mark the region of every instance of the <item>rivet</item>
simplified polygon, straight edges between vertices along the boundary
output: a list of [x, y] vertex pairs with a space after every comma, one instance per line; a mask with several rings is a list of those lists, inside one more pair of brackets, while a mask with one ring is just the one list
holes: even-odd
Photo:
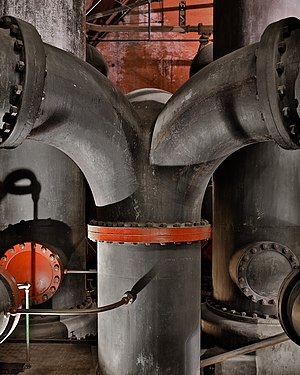
[[241, 312], [241, 316], [246, 316], [247, 315], [246, 312]]
[[262, 249], [266, 250], [268, 247], [269, 246], [265, 243], [264, 243], [261, 245]]
[[22, 93], [23, 89], [22, 85], [15, 85], [14, 87], [13, 85], [13, 90], [16, 95], [20, 95]]
[[12, 105], [10, 107], [10, 114], [13, 116], [17, 116], [18, 112], [18, 107], [13, 105]]
[[253, 248], [250, 250], [252, 254], [256, 254], [257, 253], [257, 249], [255, 248]]
[[25, 67], [25, 63], [22, 61], [18, 61], [16, 64], [16, 70], [21, 72], [23, 71]]
[[46, 248], [44, 247], [42, 247], [41, 250], [43, 253], [46, 253]]
[[284, 85], [280, 85], [280, 87], [279, 85], [277, 89], [279, 93], [279, 94], [283, 96], [284, 94], [285, 96], [286, 90], [286, 86]]
[[50, 289], [50, 291], [51, 293], [55, 293], [56, 289], [53, 285]]
[[258, 316], [258, 314], [257, 313], [253, 313], [252, 316], [253, 318], [257, 318]]
[[290, 133], [294, 135], [296, 134], [296, 130], [294, 129], [296, 129], [296, 125], [294, 124], [290, 125], [289, 124]]
[[262, 316], [266, 319], [269, 319], [269, 314], [265, 314]]
[[9, 133], [11, 130], [12, 129], [12, 125], [8, 123], [3, 123], [1, 127], [1, 128], [5, 133]]
[[279, 75], [281, 75], [283, 73], [284, 69], [284, 64], [282, 62], [278, 62], [276, 65], [276, 70]]
[[22, 49], [24, 44], [22, 40], [17, 39], [14, 44], [14, 48], [16, 51], [20, 51]]
[[244, 288], [241, 290], [245, 293], [248, 293], [249, 292], [249, 288]]
[[225, 312], [227, 311], [227, 308], [226, 307], [222, 307], [221, 310]]
[[285, 117], [289, 117], [290, 109], [289, 107], [284, 107], [282, 110], [283, 116]]
[[56, 272], [59, 271], [59, 265], [55, 264], [54, 267], [54, 269]]
[[285, 254], [289, 253], [288, 252], [288, 250], [285, 246], [283, 249], [282, 247], [282, 252]]
[[243, 258], [244, 261], [248, 261], [249, 260], [249, 256], [247, 255], [246, 254]]
[[50, 258], [50, 261], [54, 261], [55, 259], [55, 257], [52, 253], [49, 258]]
[[294, 256], [291, 256], [290, 259], [293, 263], [294, 262], [298, 259]]
[[21, 249], [24, 249], [25, 248], [25, 244], [23, 243], [19, 245]]
[[48, 299], [48, 298], [47, 294], [44, 294], [42, 298], [44, 300], [42, 301], [47, 301]]
[[250, 297], [253, 302], [257, 302], [255, 301], [257, 300], [255, 296], [252, 296]]
[[230, 313], [235, 314], [236, 312], [236, 310], [230, 310]]
[[240, 277], [238, 281], [240, 282], [238, 283], [242, 283], [246, 280], [242, 277], [241, 278]]
[[5, 262], [7, 261], [7, 256], [4, 256], [0, 259]]
[[5, 26], [9, 27], [11, 25], [12, 21], [10, 17], [6, 16], [4, 18], [3, 16], [3, 21]]
[[54, 283], [58, 283], [59, 282], [59, 278], [60, 277], [56, 276], [54, 278]]
[[10, 35], [15, 36], [19, 33], [19, 29], [18, 25], [14, 24], [11, 24], [10, 27]]
[[13, 248], [12, 248], [9, 250], [11, 254], [14, 254], [15, 253], [15, 249]]
[[274, 249], [277, 250], [279, 249], [279, 245], [276, 243], [274, 243], [273, 246]]

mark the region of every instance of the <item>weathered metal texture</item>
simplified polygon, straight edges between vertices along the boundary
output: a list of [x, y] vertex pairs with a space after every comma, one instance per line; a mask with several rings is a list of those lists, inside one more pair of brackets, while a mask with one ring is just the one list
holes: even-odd
[[34, 25], [45, 42], [72, 53], [83, 59], [85, 55], [85, 28], [84, 30], [85, 2], [82, 0], [61, 1], [53, 0], [27, 0], [25, 1], [2, 1], [0, 7], [0, 14], [14, 16], [22, 19]]
[[[64, 265], [81, 268], [85, 266], [85, 207], [84, 203], [85, 191], [83, 176], [79, 169], [71, 159], [58, 150], [47, 145], [26, 140], [23, 144], [14, 150], [0, 150], [0, 158], [2, 167], [0, 172], [1, 190], [1, 206], [0, 229], [5, 231], [1, 233], [3, 242], [9, 246], [19, 242], [28, 241], [39, 241], [55, 247], [62, 257]], [[85, 53], [84, 40], [84, 2], [80, 0], [75, 0], [64, 2], [53, 0], [47, 1], [27, 0], [18, 2], [4, 1], [0, 2], [0, 15], [11, 15], [32, 23], [37, 29], [42, 38], [51, 44], [70, 51], [83, 59]], [[84, 279], [76, 275], [69, 275], [51, 302], [54, 307], [70, 307], [80, 303], [85, 298]], [[11, 85], [15, 85], [15, 79], [22, 78], [32, 78], [42, 66], [43, 59], [37, 65], [36, 54], [31, 55], [27, 53], [27, 62], [35, 65], [34, 69], [16, 73], [13, 59], [9, 65], [1, 64], [1, 69], [10, 70], [13, 74], [6, 83], [6, 89], [2, 88], [0, 93], [6, 96], [10, 93]], [[13, 45], [16, 38], [12, 32], [10, 44], [7, 48], [3, 46], [5, 53], [1, 54], [1, 58], [13, 51], [19, 62], [20, 52], [14, 51]], [[28, 186], [31, 193], [23, 195], [12, 191], [13, 186], [22, 184]], [[36, 44], [31, 40], [25, 51], [40, 47], [40, 39]], [[28, 85], [28, 97], [34, 98], [33, 92]], [[7, 74], [1, 74], [3, 84]], [[25, 94], [17, 89], [15, 95]], [[34, 87], [40, 89], [36, 82], [32, 81]], [[27, 115], [29, 108], [23, 108]], [[6, 34], [10, 35], [10, 30], [6, 29]], [[38, 106], [38, 102], [33, 100], [34, 105]], [[4, 112], [10, 107], [5, 106]], [[17, 225], [22, 220], [26, 220]]]
[[19, 307], [21, 302], [19, 291], [15, 279], [11, 276], [9, 272], [1, 267], [0, 268], [0, 345], [14, 329], [19, 319], [19, 316], [6, 316], [6, 307], [10, 305], [12, 306]]
[[[43, 245], [35, 242], [26, 242], [14, 245], [7, 250], [0, 259], [0, 266], [8, 271], [14, 278], [18, 284], [30, 283], [30, 305], [41, 304], [54, 296], [62, 281], [63, 271], [61, 263], [59, 258], [52, 249], [50, 249]], [[20, 292], [22, 300], [22, 303], [25, 307], [25, 293], [23, 289]]]
[[[278, 39], [281, 29], [288, 26], [291, 30], [300, 28], [300, 21], [291, 17], [267, 28], [260, 43], [251, 45], [238, 50], [210, 64], [189, 80], [171, 99], [159, 115], [153, 133], [150, 158], [151, 163], [158, 165], [190, 165], [213, 161], [217, 161], [231, 154], [244, 146], [273, 139], [280, 144], [290, 149], [296, 149], [300, 147], [297, 135], [297, 127], [300, 122], [294, 102], [294, 89], [298, 71], [297, 65], [298, 60], [295, 50], [299, 50], [299, 39], [296, 32], [291, 32], [287, 40], [284, 52], [279, 52], [280, 44]], [[275, 51], [279, 54], [285, 54], [284, 59], [286, 67], [284, 83], [276, 78], [283, 73], [274, 63], [274, 59], [284, 67], [284, 63], [280, 61]], [[286, 89], [284, 104], [280, 98], [279, 86], [285, 85]], [[290, 129], [291, 123], [286, 121], [289, 115], [293, 122], [296, 133]], [[273, 79], [270, 83], [270, 75]]]
[[61, 150], [73, 160], [80, 168], [84, 174], [91, 189], [97, 206], [107, 205], [126, 198], [133, 193], [136, 187], [131, 151], [136, 140], [137, 126], [137, 118], [129, 102], [108, 80], [108, 79], [88, 64], [68, 53], [45, 44], [47, 74], [45, 79], [44, 98], [41, 103], [40, 111], [33, 130], [27, 138], [51, 145]]
[[278, 302], [277, 304], [279, 320], [287, 335], [298, 345], [300, 345], [300, 326], [299, 322], [300, 310], [300, 271], [298, 267], [286, 278], [282, 284], [280, 291], [278, 295]]
[[91, 45], [87, 44], [86, 47], [86, 62], [87, 62], [95, 68], [101, 73], [106, 76], [108, 75], [108, 66], [105, 61], [104, 57], [102, 55], [99, 50]]
[[[179, 374], [198, 374], [200, 343], [200, 244], [196, 242], [191, 244], [182, 243], [181, 245], [167, 244], [163, 246], [156, 244], [108, 243], [98, 241], [98, 304], [110, 302], [121, 292], [132, 290], [137, 293], [137, 300], [125, 310], [121, 308], [98, 317], [98, 343], [100, 367], [104, 375]], [[143, 138], [134, 156], [136, 160], [136, 172], [138, 187], [132, 196], [121, 202], [98, 209], [98, 219], [112, 222], [129, 221], [140, 223], [170, 223], [187, 221], [191, 222], [198, 221], [200, 216], [200, 206], [197, 202], [198, 188], [198, 169], [193, 167], [173, 168], [150, 166], [148, 160], [152, 131], [156, 117], [171, 95], [163, 91], [154, 89], [145, 89], [128, 94], [132, 104], [142, 120], [140, 124]]]
[[[17, 50], [24, 62], [25, 80], [21, 97], [13, 108], [13, 112], [7, 108], [2, 121], [11, 125], [10, 132], [3, 131], [4, 138], [1, 147], [14, 147], [27, 138], [40, 141], [58, 148], [70, 157], [81, 169], [85, 175], [93, 193], [96, 205], [110, 204], [123, 199], [130, 195], [135, 189], [131, 152], [135, 139], [134, 133], [137, 129], [137, 122], [130, 104], [126, 99], [105, 77], [92, 67], [69, 53], [42, 43], [33, 27], [24, 22], [13, 18], [5, 17], [4, 21], [9, 19], [22, 34], [22, 46]], [[27, 47], [31, 42], [30, 37], [32, 33], [35, 37], [35, 54], [26, 55]], [[31, 75], [30, 70], [26, 73], [32, 64], [37, 67], [37, 71], [43, 70], [43, 74]], [[3, 21], [3, 37], [11, 37], [16, 44], [15, 38], [20, 38], [14, 35], [6, 35], [5, 30], [6, 25]], [[11, 84], [17, 84], [9, 81], [10, 86], [3, 88], [10, 97]], [[29, 89], [33, 83], [39, 94]], [[24, 122], [31, 124], [24, 133]], [[28, 101], [34, 104], [34, 111], [30, 106], [26, 105]], [[24, 96], [28, 100], [23, 106], [23, 100]], [[21, 115], [25, 113], [27, 117], [25, 121]], [[131, 142], [130, 147], [127, 142], [126, 135]], [[8, 65], [15, 71], [15, 66]], [[101, 120], [101, 127], [97, 124]]]
[[163, 246], [153, 244], [149, 247], [142, 244], [112, 244], [98, 242], [98, 286], [98, 304], [109, 303], [119, 296], [125, 290], [134, 290], [137, 294], [137, 299], [131, 306], [115, 310], [98, 316], [98, 348], [100, 369], [104, 375], [167, 375], [193, 375], [198, 374], [197, 369], [199, 365], [199, 342], [200, 276], [200, 244], [169, 245]]
[[[252, 242], [261, 241], [274, 241], [289, 247], [299, 259], [299, 227], [300, 219], [297, 198], [298, 182], [300, 178], [299, 161], [299, 151], [288, 152], [269, 142], [264, 144], [247, 147], [228, 158], [219, 168], [214, 176], [214, 231], [213, 254], [213, 279], [214, 297], [233, 309], [245, 310], [248, 314], [266, 311], [267, 306], [261, 306], [245, 298], [230, 278], [229, 269], [229, 260], [238, 249]], [[220, 1], [215, 1], [216, 26], [222, 16], [222, 30], [218, 25], [215, 31], [216, 41], [214, 45], [215, 56], [220, 57], [222, 53], [231, 52], [233, 48], [240, 48], [246, 43], [258, 41], [260, 34], [268, 23], [286, 16], [299, 16], [298, 1], [286, 1], [254, 2], [240, 1], [238, 5], [234, 2], [229, 3], [233, 10], [224, 17], [224, 4]], [[265, 83], [259, 82], [259, 94], [264, 100], [263, 106], [272, 107], [276, 102], [277, 108], [281, 110], [280, 116], [289, 112], [282, 111], [285, 106], [281, 107], [286, 98], [286, 94], [292, 99], [287, 107], [293, 107], [298, 79], [296, 70], [293, 74], [295, 78], [295, 88], [287, 94], [285, 82], [281, 84], [278, 80], [285, 79], [285, 73], [289, 74], [293, 68], [295, 52], [291, 53], [290, 58], [286, 61], [284, 54], [292, 39], [295, 46], [299, 45], [299, 31], [290, 32], [283, 24], [282, 30], [270, 29], [271, 33], [263, 35], [265, 47], [270, 39], [277, 40], [277, 47], [269, 43], [269, 56], [274, 65], [271, 70], [265, 54], [259, 57], [258, 68], [262, 69], [264, 59], [265, 69], [269, 69]], [[236, 23], [240, 24], [240, 30], [236, 33], [231, 32], [231, 25]], [[295, 132], [290, 126], [285, 127], [286, 117], [281, 124], [295, 136]], [[280, 128], [275, 137], [279, 144], [284, 145], [284, 140], [277, 137], [280, 133]], [[277, 87], [278, 93], [270, 94], [270, 86]], [[274, 119], [277, 124], [278, 112], [274, 113]], [[223, 29], [224, 24], [230, 27], [227, 31]], [[225, 42], [224, 35], [229, 36]]]
[[254, 302], [259, 303], [264, 305], [271, 304], [275, 305], [280, 286], [289, 273], [299, 265], [299, 261], [292, 250], [281, 244], [268, 241], [261, 241], [248, 244], [234, 253], [230, 260], [229, 271], [231, 278], [239, 288], [242, 293]]

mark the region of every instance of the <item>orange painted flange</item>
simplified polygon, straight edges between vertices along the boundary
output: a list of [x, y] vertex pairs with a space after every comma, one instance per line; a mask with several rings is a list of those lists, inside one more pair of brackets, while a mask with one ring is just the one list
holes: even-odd
[[[40, 304], [51, 298], [55, 293], [60, 285], [62, 278], [63, 270], [58, 257], [54, 252], [45, 246], [34, 242], [27, 242], [15, 245], [6, 251], [0, 260], [0, 266], [8, 270], [9, 272], [15, 279], [18, 284], [29, 282], [31, 284], [30, 291], [30, 304], [33, 305]], [[25, 303], [25, 294], [24, 290], [20, 290], [23, 305]]]
[[115, 226], [117, 225], [110, 226], [88, 225], [88, 235], [89, 239], [96, 241], [115, 242], [120, 243], [124, 242], [129, 243], [144, 243], [148, 244], [161, 243], [174, 243], [191, 242], [210, 239], [211, 237], [211, 225], [201, 225], [183, 226], [186, 224], [180, 224], [168, 225], [163, 226], [159, 224], [148, 226], [125, 226], [129, 223], [125, 223], [121, 226]]

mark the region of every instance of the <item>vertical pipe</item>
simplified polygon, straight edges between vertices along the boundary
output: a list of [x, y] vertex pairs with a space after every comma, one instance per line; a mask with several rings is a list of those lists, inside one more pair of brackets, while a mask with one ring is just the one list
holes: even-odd
[[[98, 242], [98, 305], [105, 304], [124, 292], [133, 288], [138, 289], [137, 298], [133, 305], [112, 311], [108, 314], [100, 314], [98, 318], [98, 350], [100, 369], [104, 375], [198, 375], [200, 348], [200, 243], [174, 245], [115, 243]], [[151, 137], [155, 120], [170, 94], [157, 89], [145, 89], [129, 94], [129, 98], [142, 119], [141, 126], [144, 137], [136, 153], [137, 166], [136, 174], [139, 185], [135, 193], [124, 201], [99, 209], [98, 216], [101, 221], [125, 221], [167, 223], [173, 223], [183, 221], [200, 221], [200, 207], [192, 198], [189, 206], [186, 201], [198, 191], [196, 177], [192, 181], [193, 167], [174, 168], [150, 166], [148, 160]]]
[[[35, 236], [40, 224], [43, 226], [43, 230], [54, 233], [50, 239], [52, 246], [60, 247], [64, 254], [66, 265], [71, 268], [85, 268], [85, 189], [83, 176], [78, 167], [63, 153], [49, 146], [32, 141], [25, 141], [22, 145], [14, 150], [0, 150], [0, 157], [2, 166], [0, 174], [0, 181], [4, 181], [10, 172], [18, 170], [22, 180], [22, 171], [31, 170], [42, 187], [38, 202], [36, 202], [38, 219], [28, 224], [30, 228], [27, 232]], [[35, 26], [45, 42], [68, 51], [84, 59], [85, 50], [84, 27], [84, 0], [72, 0], [67, 2], [58, 0], [27, 0], [25, 1], [4, 1], [0, 3], [0, 13], [15, 16], [31, 23]], [[15, 224], [22, 220], [28, 221], [32, 220], [32, 203], [30, 195], [15, 196], [4, 192], [1, 201], [0, 229], [4, 229], [10, 224]], [[53, 308], [70, 307], [82, 302], [84, 298], [84, 278], [71, 275], [65, 281], [53, 299]], [[65, 232], [57, 231], [53, 226], [53, 219], [65, 225]], [[14, 232], [10, 241], [20, 241], [19, 237]], [[52, 221], [42, 223], [40, 219], [48, 219], [49, 217]]]
[[[288, 152], [269, 142], [262, 145], [249, 146], [239, 151], [225, 161], [219, 168], [214, 176], [214, 230], [213, 253], [213, 283], [214, 297], [231, 308], [249, 313], [261, 311], [265, 308], [246, 298], [232, 281], [229, 274], [229, 262], [232, 255], [241, 247], [251, 242], [267, 240], [282, 243], [298, 253], [300, 226], [299, 206], [296, 199], [300, 177], [299, 160], [299, 151]], [[274, 0], [266, 2], [262, 1], [232, 0], [225, 2], [221, 0], [215, 0], [214, 5], [214, 57], [217, 58], [247, 44], [259, 41], [261, 35], [265, 27], [270, 23], [289, 16], [300, 17], [299, 1], [282, 1]], [[232, 25], [238, 26], [234, 31]]]

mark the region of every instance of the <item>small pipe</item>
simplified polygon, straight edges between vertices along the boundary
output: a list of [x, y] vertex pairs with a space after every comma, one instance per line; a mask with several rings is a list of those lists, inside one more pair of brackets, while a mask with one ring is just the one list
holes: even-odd
[[96, 269], [84, 270], [71, 270], [65, 269], [64, 272], [64, 274], [97, 274], [97, 270]]
[[[151, 26], [151, 32], [175, 32], [184, 33], [195, 32], [199, 34], [204, 33], [208, 34], [212, 32], [214, 26], [210, 25], [206, 25], [198, 24], [200, 25], [188, 26], [171, 25], [165, 26]], [[87, 29], [88, 30], [100, 32], [148, 32], [149, 25], [145, 26], [141, 26], [136, 24], [126, 25], [98, 25], [90, 23], [86, 23]]]
[[[108, 39], [101, 38], [93, 40], [93, 42], [112, 42], [116, 43], [121, 42], [127, 42], [125, 43], [132, 42], [149, 42], [149, 40], [147, 39]], [[195, 42], [199, 43], [199, 39], [151, 39], [150, 42]], [[213, 39], [209, 39], [210, 42], [213, 42]]]
[[135, 298], [130, 292], [126, 292], [122, 298], [122, 299], [112, 304], [90, 309], [62, 309], [58, 310], [48, 309], [17, 309], [13, 307], [9, 307], [7, 314], [13, 315], [18, 314], [27, 315], [35, 315], [42, 316], [44, 315], [49, 316], [66, 316], [89, 315], [96, 314], [112, 310], [124, 305], [132, 304]]
[[[25, 326], [26, 332], [25, 330], [26, 338], [26, 361], [24, 367], [24, 369], [28, 369], [31, 367], [30, 360], [30, 323], [29, 319], [30, 319], [29, 315], [26, 315], [25, 322]], [[25, 306], [26, 310], [29, 310], [30, 306], [30, 293], [29, 295], [31, 284], [27, 282], [23, 284], [16, 284], [18, 285], [18, 289], [21, 290], [23, 289], [25, 292]]]
[[245, 346], [237, 349], [220, 354], [200, 361], [200, 367], [202, 368], [216, 364], [233, 358], [237, 356], [247, 354], [253, 352], [257, 350], [266, 348], [281, 343], [288, 341], [289, 337], [284, 333], [278, 335], [262, 340], [256, 343]]
[[[137, 1], [128, 5], [123, 5], [119, 7], [114, 8], [101, 12], [92, 14], [92, 15], [86, 17], [86, 20], [87, 22], [101, 18], [114, 14], [114, 13], [118, 13], [126, 10], [130, 10], [136, 7], [137, 7], [148, 4], [149, 0], [140, 0], [142, 1]], [[152, 0], [152, 2], [157, 2], [160, 0]]]

